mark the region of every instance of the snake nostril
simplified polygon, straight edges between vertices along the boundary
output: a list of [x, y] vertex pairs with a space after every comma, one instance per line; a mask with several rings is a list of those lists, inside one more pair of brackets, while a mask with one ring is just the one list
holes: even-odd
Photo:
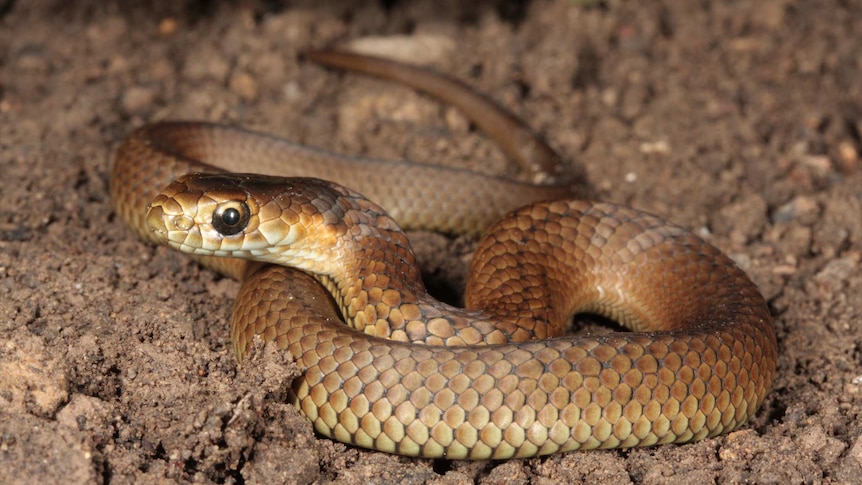
[[191, 229], [194, 225], [194, 221], [192, 218], [185, 215], [179, 215], [168, 218], [171, 224], [173, 229], [181, 231], [187, 231]]

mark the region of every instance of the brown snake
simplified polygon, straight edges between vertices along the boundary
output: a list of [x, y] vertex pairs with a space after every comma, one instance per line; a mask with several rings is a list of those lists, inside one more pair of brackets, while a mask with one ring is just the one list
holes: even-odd
[[[353, 445], [412, 456], [478, 459], [525, 457], [577, 449], [642, 446], [702, 439], [735, 429], [752, 416], [770, 387], [776, 369], [777, 343], [768, 308], [756, 287], [732, 261], [708, 243], [652, 215], [612, 204], [567, 200], [533, 203], [514, 211], [488, 230], [472, 260], [464, 310], [440, 303], [427, 294], [406, 237], [394, 222], [452, 232], [476, 232], [502, 213], [536, 200], [564, 198], [570, 190], [559, 179], [553, 152], [519, 122], [459, 83], [399, 64], [354, 55], [325, 52], [311, 55], [317, 61], [399, 80], [468, 109], [478, 126], [497, 140], [516, 140], [503, 148], [549, 184], [537, 185], [434, 166], [346, 158], [244, 130], [200, 123], [156, 123], [134, 131], [119, 148], [111, 179], [111, 193], [116, 212], [143, 237], [202, 255], [203, 262], [243, 281], [233, 314], [232, 340], [240, 359], [256, 334], [291, 352], [304, 374], [293, 383], [293, 400], [319, 433]], [[585, 312], [608, 316], [634, 331], [587, 337], [561, 337], [572, 314]], [[335, 180], [359, 192], [313, 178], [284, 178], [214, 173], [237, 170]], [[246, 257], [303, 270], [212, 256]]]

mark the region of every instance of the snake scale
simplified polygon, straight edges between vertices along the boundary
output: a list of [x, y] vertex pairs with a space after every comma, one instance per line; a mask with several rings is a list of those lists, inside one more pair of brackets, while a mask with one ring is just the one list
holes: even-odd
[[[133, 131], [118, 149], [110, 184], [115, 212], [144, 238], [194, 254], [201, 262], [243, 282], [235, 305], [231, 331], [234, 349], [241, 360], [256, 334], [290, 352], [304, 373], [292, 384], [292, 400], [321, 434], [353, 445], [410, 456], [479, 459], [526, 457], [579, 449], [643, 446], [699, 440], [735, 429], [751, 418], [769, 390], [776, 369], [777, 343], [768, 307], [754, 284], [719, 250], [689, 233], [652, 215], [614, 204], [573, 200], [553, 151], [518, 120], [457, 81], [415, 67], [349, 53], [326, 51], [309, 54], [313, 61], [396, 80], [456, 105], [541, 183], [530, 183], [430, 165], [344, 157], [239, 128], [195, 122], [157, 122]], [[443, 304], [427, 294], [407, 238], [398, 226], [475, 234], [509, 211], [486, 231], [472, 260], [463, 309]], [[608, 316], [633, 331], [579, 337], [563, 336], [569, 318], [578, 312]]]

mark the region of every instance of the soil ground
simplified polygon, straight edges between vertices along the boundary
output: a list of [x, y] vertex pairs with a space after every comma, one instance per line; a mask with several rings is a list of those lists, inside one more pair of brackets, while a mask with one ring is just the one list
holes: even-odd
[[[456, 1], [376, 2], [324, 1], [104, 1], [0, 0], [0, 457], [1, 483], [437, 483], [862, 483], [862, 143], [862, 2], [851, 0], [730, 2]], [[618, 451], [577, 452], [535, 459], [474, 463], [411, 459], [356, 449], [317, 436], [299, 413], [276, 398], [290, 377], [290, 359], [266, 350], [259, 361], [237, 365], [230, 349], [227, 324], [237, 284], [199, 267], [178, 253], [141, 243], [111, 214], [106, 180], [116, 145], [135, 127], [156, 119], [200, 119], [242, 125], [342, 153], [446, 163], [502, 173], [511, 167], [501, 154], [456, 111], [402, 87], [310, 66], [300, 55], [308, 49], [357, 41], [382, 54], [394, 51], [466, 81], [524, 118], [588, 176], [594, 196], [657, 213], [698, 233], [731, 255], [762, 289], [775, 316], [781, 354], [774, 388], [753, 420], [740, 431], [698, 443]], [[458, 289], [472, 241], [414, 233], [430, 279]]]

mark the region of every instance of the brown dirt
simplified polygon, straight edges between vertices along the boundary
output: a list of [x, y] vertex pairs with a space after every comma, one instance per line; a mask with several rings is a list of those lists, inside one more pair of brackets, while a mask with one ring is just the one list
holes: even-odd
[[[666, 1], [661, 3], [568, 1], [502, 2], [303, 2], [243, 1], [131, 2], [10, 0], [0, 2], [0, 483], [160, 482], [339, 483], [862, 483], [862, 169], [859, 158], [862, 129], [862, 3], [856, 0], [729, 2]], [[306, 49], [377, 36], [379, 49], [401, 46], [444, 72], [460, 77], [519, 113], [588, 174], [597, 197], [655, 212], [694, 230], [731, 254], [761, 287], [775, 313], [781, 356], [774, 390], [746, 429], [695, 444], [623, 451], [578, 452], [538, 459], [469, 463], [409, 459], [359, 450], [316, 436], [301, 416], [279, 399], [292, 371], [286, 357], [265, 349], [252, 364], [237, 366], [228, 346], [227, 323], [236, 286], [175, 253], [138, 242], [110, 213], [106, 183], [113, 150], [125, 134], [148, 119], [187, 118], [236, 123], [345, 153], [478, 165], [496, 172], [507, 166], [502, 156], [455, 111], [405, 89], [308, 65], [298, 55]], [[432, 278], [458, 288], [470, 242], [417, 233]]]

